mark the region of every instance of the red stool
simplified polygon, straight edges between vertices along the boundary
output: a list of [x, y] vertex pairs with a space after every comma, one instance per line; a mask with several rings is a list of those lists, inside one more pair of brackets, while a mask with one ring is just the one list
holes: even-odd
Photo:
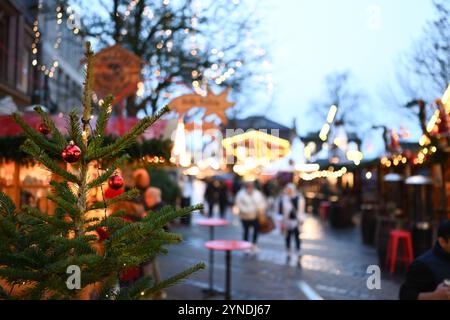
[[330, 205], [331, 205], [329, 201], [323, 201], [320, 203], [319, 210], [319, 215], [321, 219], [321, 220], [325, 222], [327, 220], [330, 207]]
[[403, 255], [402, 259], [406, 269], [412, 262], [414, 258], [413, 255], [412, 237], [410, 232], [405, 230], [393, 230], [390, 232], [390, 236], [387, 249], [386, 264], [386, 268], [390, 267], [390, 273], [394, 273], [396, 265], [397, 260], [398, 246], [400, 240], [404, 240]]

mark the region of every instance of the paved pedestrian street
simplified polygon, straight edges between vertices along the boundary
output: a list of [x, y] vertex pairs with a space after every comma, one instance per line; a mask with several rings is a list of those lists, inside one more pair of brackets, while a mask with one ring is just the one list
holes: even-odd
[[[397, 299], [399, 287], [404, 276], [400, 274], [392, 276], [387, 273], [382, 273], [380, 290], [367, 288], [367, 280], [370, 275], [366, 273], [368, 265], [376, 265], [378, 261], [375, 249], [362, 244], [359, 227], [347, 230], [333, 230], [314, 217], [309, 217], [303, 225], [300, 267], [294, 260], [288, 261], [284, 245], [284, 239], [278, 230], [266, 235], [261, 235], [258, 242], [259, 251], [255, 257], [242, 252], [232, 252], [232, 299]], [[191, 227], [174, 226], [173, 230], [182, 234], [185, 241], [180, 245], [171, 247], [169, 255], [158, 259], [162, 274], [167, 277], [199, 261], [208, 262], [208, 252], [203, 245], [209, 238], [209, 228], [197, 226], [194, 219]], [[167, 290], [168, 299], [205, 299], [202, 290], [208, 288], [208, 268], [191, 277], [181, 284]], [[241, 239], [241, 227], [238, 218], [233, 215], [230, 226], [217, 228], [215, 239]], [[221, 291], [224, 287], [225, 261], [223, 252], [215, 252], [214, 279], [215, 288]], [[222, 296], [216, 296], [215, 299], [222, 299]]]

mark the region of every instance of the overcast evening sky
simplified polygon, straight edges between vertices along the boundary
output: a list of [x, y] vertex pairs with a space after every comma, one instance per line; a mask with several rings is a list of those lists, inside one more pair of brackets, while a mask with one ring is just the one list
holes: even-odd
[[[299, 134], [303, 135], [311, 131], [319, 130], [324, 120], [311, 110], [312, 101], [318, 100], [323, 93], [326, 75], [335, 71], [349, 70], [359, 82], [358, 86], [364, 89], [367, 98], [364, 102], [365, 113], [361, 114], [362, 126], [367, 128], [373, 124], [384, 124], [397, 130], [402, 125], [411, 132], [411, 140], [417, 141], [420, 135], [420, 130], [414, 118], [405, 118], [404, 113], [391, 110], [396, 108], [389, 104], [387, 89], [396, 85], [396, 74], [399, 70], [402, 57], [410, 50], [415, 40], [421, 37], [426, 21], [433, 17], [432, 0], [240, 0], [259, 3], [264, 30], [258, 34], [253, 34], [255, 38], [259, 37], [269, 45], [268, 49], [272, 64], [274, 89], [272, 100], [268, 109], [267, 95], [253, 92], [257, 97], [254, 105], [249, 105], [240, 117], [256, 114], [263, 114], [290, 127], [295, 116]], [[372, 131], [365, 135], [365, 148], [369, 143], [375, 146], [374, 151], [363, 150], [370, 158], [384, 151], [380, 132]], [[401, 97], [400, 91], [397, 96], [398, 103], [411, 97]]]
[[[392, 112], [386, 102], [379, 98], [384, 87], [396, 81], [395, 73], [403, 54], [409, 50], [414, 40], [420, 37], [426, 21], [433, 16], [431, 0], [266, 0], [264, 14], [267, 18], [265, 23], [271, 39], [270, 54], [272, 56], [274, 84], [273, 108], [269, 109], [268, 116], [287, 125], [291, 125], [293, 117], [297, 117], [297, 124], [300, 135], [320, 128], [322, 122], [311, 114], [311, 102], [320, 97], [324, 84], [324, 79], [327, 74], [334, 71], [349, 69], [360, 82], [360, 86], [364, 88], [368, 96], [366, 102], [368, 110], [375, 110], [373, 122], [383, 123], [395, 128], [403, 125], [412, 131], [412, 138], [418, 134], [418, 128], [412, 120], [405, 121], [402, 115]], [[379, 139], [375, 144], [377, 149], [382, 146]], [[252, 108], [253, 113], [258, 113], [258, 108]], [[373, 135], [381, 138], [381, 133]]]

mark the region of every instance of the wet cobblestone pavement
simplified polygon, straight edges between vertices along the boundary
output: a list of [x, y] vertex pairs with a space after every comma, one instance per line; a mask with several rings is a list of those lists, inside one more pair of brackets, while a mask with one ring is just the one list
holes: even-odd
[[[397, 299], [399, 287], [403, 278], [401, 274], [393, 276], [383, 272], [380, 290], [368, 290], [366, 283], [368, 276], [366, 272], [368, 266], [378, 264], [375, 248], [363, 245], [358, 227], [347, 230], [333, 230], [312, 216], [304, 223], [302, 234], [301, 267], [293, 260], [288, 261], [284, 246], [284, 239], [278, 230], [270, 234], [261, 236], [258, 243], [259, 251], [257, 255], [251, 256], [241, 252], [232, 252], [232, 299], [238, 299], [390, 299]], [[159, 258], [159, 263], [163, 277], [167, 277], [200, 261], [208, 262], [208, 252], [203, 245], [209, 238], [208, 228], [195, 225], [195, 218], [191, 227], [175, 227], [171, 230], [181, 233], [185, 239], [182, 244], [171, 247], [168, 256]], [[202, 290], [208, 288], [208, 268], [192, 276], [181, 284], [167, 290], [168, 299], [205, 299]], [[239, 220], [233, 215], [230, 226], [217, 228], [215, 239], [241, 239], [241, 228]], [[224, 290], [225, 261], [223, 252], [216, 252], [214, 269], [215, 289]], [[218, 296], [214, 299], [222, 299], [222, 296]]]

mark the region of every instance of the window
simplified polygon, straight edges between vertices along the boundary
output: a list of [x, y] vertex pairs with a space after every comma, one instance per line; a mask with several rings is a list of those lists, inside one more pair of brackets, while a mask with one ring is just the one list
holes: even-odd
[[6, 14], [6, 12], [0, 9], [0, 80], [6, 81], [7, 77], [7, 62], [8, 50], [7, 52], [8, 44], [8, 17]]
[[18, 89], [22, 91], [24, 93], [28, 93], [29, 86], [30, 72], [30, 52], [27, 50], [23, 50], [21, 57], [21, 70], [19, 70], [18, 81]]

